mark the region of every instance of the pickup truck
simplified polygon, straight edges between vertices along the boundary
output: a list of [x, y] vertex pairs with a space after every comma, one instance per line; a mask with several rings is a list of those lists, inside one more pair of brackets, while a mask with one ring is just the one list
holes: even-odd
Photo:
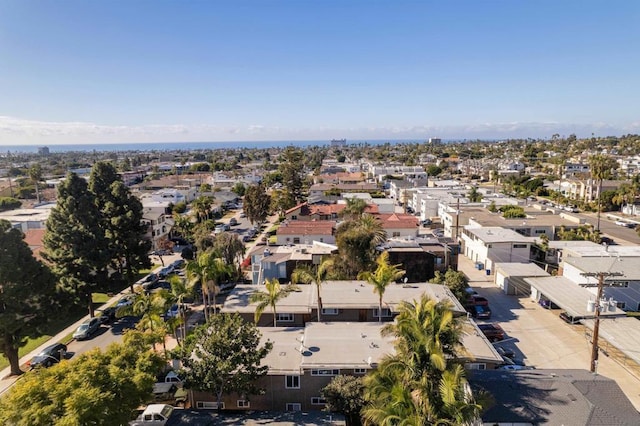
[[496, 323], [489, 323], [487, 324], [478, 324], [478, 327], [490, 342], [495, 342], [500, 341], [504, 339], [504, 330]]
[[175, 409], [174, 407], [166, 404], [149, 404], [146, 408], [138, 417], [136, 420], [129, 422], [129, 426], [165, 426]]

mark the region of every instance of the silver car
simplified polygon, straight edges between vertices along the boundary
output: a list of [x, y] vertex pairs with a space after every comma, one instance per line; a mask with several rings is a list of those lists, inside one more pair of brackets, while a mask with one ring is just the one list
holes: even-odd
[[92, 318], [82, 323], [76, 330], [73, 335], [73, 339], [80, 340], [87, 339], [93, 335], [100, 327], [100, 320], [96, 317], [97, 318]]

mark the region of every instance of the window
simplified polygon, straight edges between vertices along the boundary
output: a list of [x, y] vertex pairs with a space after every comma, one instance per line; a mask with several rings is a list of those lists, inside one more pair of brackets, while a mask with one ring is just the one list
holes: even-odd
[[294, 315], [290, 313], [277, 313], [276, 317], [276, 321], [279, 322], [293, 322], [294, 320]]
[[535, 232], [535, 234], [546, 234], [546, 231], [544, 230], [536, 229]]
[[392, 232], [392, 237], [400, 237], [400, 233], [401, 232], [396, 231]]
[[339, 311], [338, 309], [332, 308], [323, 308], [322, 310], [322, 314], [325, 315], [338, 315]]
[[249, 408], [250, 406], [250, 402], [246, 400], [237, 400], [237, 407], [240, 408]]
[[[389, 308], [383, 308], [382, 311], [382, 316], [383, 318], [387, 317], [391, 317], [391, 312]], [[376, 318], [380, 317], [378, 312], [379, 310], [378, 308], [374, 308], [376, 309], [373, 309], [373, 316]]]
[[[197, 401], [196, 404], [196, 408], [203, 409], [218, 409], [218, 404], [217, 402], [207, 401]], [[220, 409], [224, 409], [224, 402], [223, 402], [221, 403], [220, 404]]]
[[469, 370], [486, 370], [486, 364], [482, 363], [467, 363], [466, 365], [465, 363], [465, 368]]
[[311, 400], [311, 404], [314, 405], [326, 405], [326, 401], [324, 398], [320, 397], [312, 397]]
[[513, 248], [515, 249], [520, 248], [527, 248], [527, 245], [525, 244], [513, 244]]
[[298, 237], [294, 237], [293, 242], [295, 244], [300, 244], [300, 238]]
[[299, 403], [286, 403], [286, 411], [301, 411], [301, 404]]
[[297, 220], [297, 215], [292, 215], [291, 219], [293, 220]]
[[624, 310], [626, 306], [626, 302], [617, 302], [616, 306], [620, 309], [623, 309]]
[[367, 370], [368, 369], [361, 368], [357, 368], [353, 370], [354, 375], [355, 374], [366, 374]]
[[311, 370], [311, 375], [314, 376], [335, 376], [340, 374], [340, 370], [338, 369], [314, 369], [316, 370]]
[[291, 376], [289, 375], [284, 378], [286, 379], [285, 388], [290, 389], [299, 389], [300, 387], [300, 376], [295, 375]]

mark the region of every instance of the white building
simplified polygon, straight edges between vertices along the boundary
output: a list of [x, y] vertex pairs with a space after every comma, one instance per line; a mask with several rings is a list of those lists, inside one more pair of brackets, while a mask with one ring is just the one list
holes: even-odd
[[473, 228], [468, 225], [462, 230], [461, 236], [464, 255], [488, 271], [493, 271], [495, 262], [529, 262], [530, 258], [530, 248], [533, 243], [533, 239], [529, 237], [525, 237], [515, 231], [498, 227], [491, 227]]

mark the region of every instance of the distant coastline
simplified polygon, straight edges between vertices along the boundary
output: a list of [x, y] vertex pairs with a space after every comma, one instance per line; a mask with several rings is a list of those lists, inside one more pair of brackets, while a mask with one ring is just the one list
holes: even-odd
[[[197, 150], [236, 149], [240, 148], [257, 149], [292, 146], [302, 147], [331, 145], [329, 140], [314, 140], [312, 141], [259, 141], [227, 142], [181, 142], [139, 143], [117, 143], [83, 144], [17, 145], [0, 145], [0, 154], [10, 153], [38, 153], [38, 146], [48, 146], [50, 153], [73, 152], [106, 152], [129, 151], [139, 152], [162, 151]], [[413, 143], [425, 143], [425, 140], [350, 140], [347, 145], [355, 145], [367, 143], [371, 145]]]

